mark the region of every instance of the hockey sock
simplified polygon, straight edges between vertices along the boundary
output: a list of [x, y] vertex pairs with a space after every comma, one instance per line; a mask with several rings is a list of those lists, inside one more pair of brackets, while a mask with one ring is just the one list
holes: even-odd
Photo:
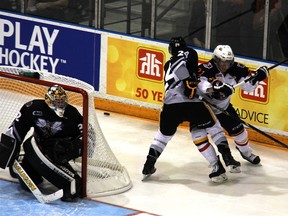
[[236, 136], [232, 136], [237, 147], [240, 152], [246, 156], [250, 156], [252, 152], [252, 150], [249, 143], [248, 134], [246, 130], [245, 129], [242, 133]]
[[209, 143], [204, 143], [206, 144], [198, 145], [197, 146], [197, 147], [199, 151], [203, 156], [209, 163], [209, 164], [213, 166], [214, 165], [216, 164], [218, 160], [217, 157], [215, 150], [211, 144]]
[[156, 159], [162, 154], [156, 150], [152, 148], [150, 148], [149, 151], [149, 156], [151, 156], [155, 158]]

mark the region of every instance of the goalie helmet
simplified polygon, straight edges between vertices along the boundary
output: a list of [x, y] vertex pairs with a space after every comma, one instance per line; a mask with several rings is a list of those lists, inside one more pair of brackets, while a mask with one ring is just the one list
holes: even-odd
[[50, 108], [55, 111], [55, 112], [59, 117], [63, 117], [65, 110], [66, 107], [68, 103], [68, 99], [67, 95], [65, 91], [61, 86], [57, 85], [54, 85], [49, 88], [47, 93], [45, 95], [45, 101]]
[[220, 72], [225, 72], [233, 65], [234, 61], [234, 55], [232, 50], [230, 46], [228, 45], [218, 45], [214, 50], [213, 55], [213, 59], [217, 67]]
[[168, 49], [170, 54], [173, 55], [171, 56], [177, 55], [178, 51], [186, 47], [186, 43], [184, 39], [181, 37], [175, 37], [171, 38]]

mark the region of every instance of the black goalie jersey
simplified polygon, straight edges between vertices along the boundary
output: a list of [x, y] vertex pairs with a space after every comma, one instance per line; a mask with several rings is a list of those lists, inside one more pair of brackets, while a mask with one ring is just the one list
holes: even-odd
[[68, 104], [65, 110], [64, 116], [60, 117], [48, 106], [44, 100], [33, 100], [23, 105], [20, 111], [10, 127], [9, 128], [7, 133], [16, 139], [17, 144], [21, 144], [27, 133], [31, 128], [34, 128], [34, 136], [39, 140], [44, 140], [52, 138], [70, 138], [73, 140], [80, 135], [82, 135], [82, 116], [75, 107]]

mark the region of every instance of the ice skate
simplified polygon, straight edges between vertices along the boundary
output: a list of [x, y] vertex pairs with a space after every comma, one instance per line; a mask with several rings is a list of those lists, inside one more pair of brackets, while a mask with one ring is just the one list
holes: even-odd
[[218, 160], [216, 164], [212, 166], [213, 170], [212, 171], [209, 175], [209, 179], [210, 178], [212, 182], [217, 183], [221, 183], [227, 180], [228, 178], [225, 173], [226, 173], [226, 171], [221, 162], [219, 159], [219, 156], [217, 156], [218, 158]]
[[236, 161], [233, 157], [230, 151], [230, 149], [225, 149], [225, 151], [221, 152], [223, 160], [225, 164], [229, 171], [229, 172], [234, 173], [240, 173], [241, 171], [240, 166], [241, 166], [240, 162]]
[[156, 158], [153, 157], [149, 155], [147, 157], [146, 163], [145, 161], [144, 167], [142, 171], [143, 176], [142, 181], [146, 180], [149, 177], [154, 173], [156, 172], [156, 168], [154, 166], [156, 162]]
[[246, 156], [240, 151], [238, 147], [235, 148], [241, 153], [239, 154], [243, 157], [242, 158], [250, 162], [251, 163], [256, 165], [260, 163], [261, 160], [259, 156], [255, 155], [254, 155], [252, 152], [250, 156]]

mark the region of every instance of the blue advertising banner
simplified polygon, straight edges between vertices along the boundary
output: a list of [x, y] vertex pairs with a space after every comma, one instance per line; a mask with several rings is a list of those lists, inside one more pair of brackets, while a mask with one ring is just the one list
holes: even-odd
[[80, 28], [76, 28], [72, 25], [70, 26], [65, 24], [55, 23], [29, 17], [6, 13], [0, 11], [0, 64], [10, 66], [34, 69], [35, 70], [46, 71], [71, 77], [84, 81], [94, 86], [95, 90], [99, 90], [100, 47], [101, 39], [101, 35], [96, 33], [90, 29]]

